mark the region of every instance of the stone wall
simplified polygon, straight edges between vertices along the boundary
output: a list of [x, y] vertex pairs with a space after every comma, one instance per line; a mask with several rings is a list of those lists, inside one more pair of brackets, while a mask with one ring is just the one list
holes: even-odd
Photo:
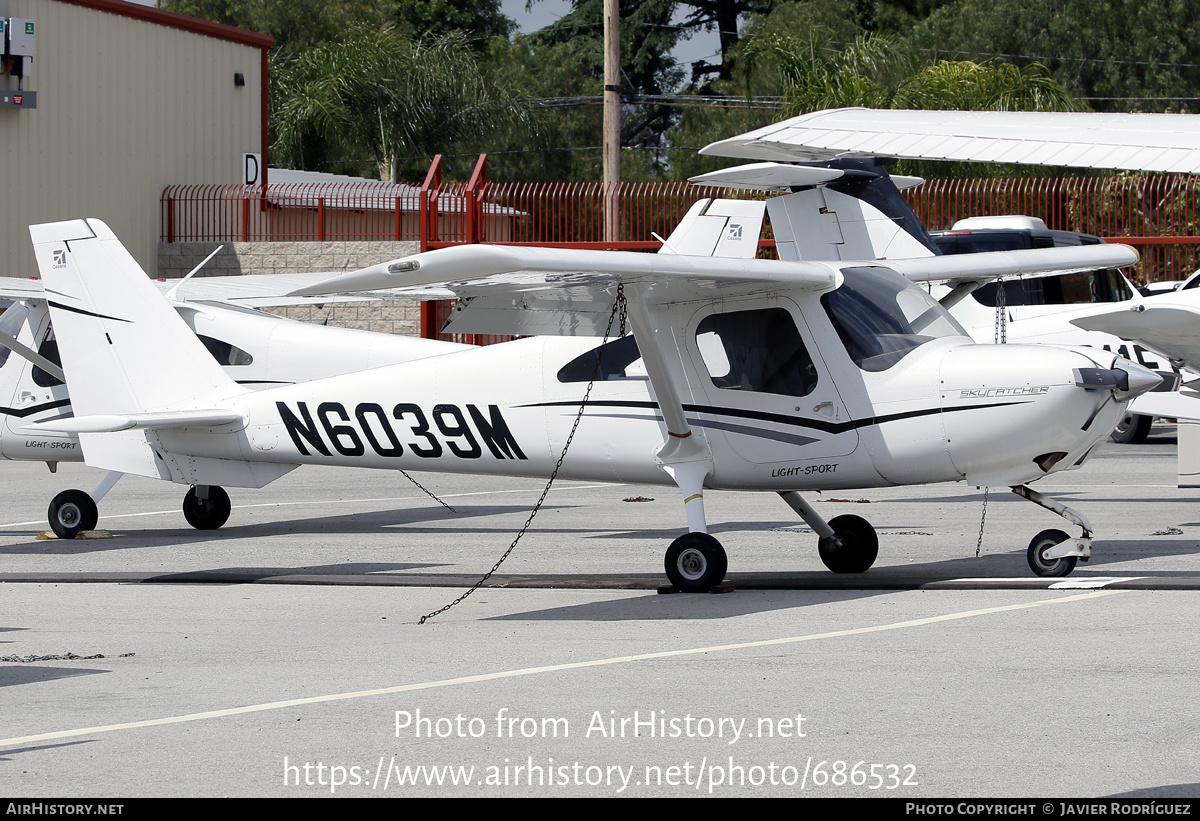
[[[240, 275], [321, 272], [343, 273], [418, 252], [417, 242], [362, 241], [358, 242], [277, 242], [225, 243], [219, 254], [196, 276], [233, 276]], [[420, 303], [414, 300], [394, 300], [296, 306], [267, 309], [272, 313], [300, 321], [379, 332], [420, 336]], [[178, 243], [160, 243], [158, 251], [158, 277], [181, 278], [222, 243], [204, 242]]]

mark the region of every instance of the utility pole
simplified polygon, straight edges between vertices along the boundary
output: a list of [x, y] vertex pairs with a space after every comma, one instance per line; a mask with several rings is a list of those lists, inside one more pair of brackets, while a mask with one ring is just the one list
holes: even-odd
[[604, 83], [603, 106], [603, 187], [605, 199], [604, 216], [604, 240], [609, 242], [619, 240], [619, 217], [617, 195], [620, 179], [620, 142], [621, 122], [619, 73], [620, 69], [619, 0], [604, 0]]

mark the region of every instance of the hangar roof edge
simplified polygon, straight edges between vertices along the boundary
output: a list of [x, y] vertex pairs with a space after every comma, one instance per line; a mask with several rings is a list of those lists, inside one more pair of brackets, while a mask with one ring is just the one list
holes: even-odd
[[270, 36], [173, 12], [122, 0], [57, 0], [66, 3], [89, 8], [184, 30], [220, 39], [244, 44], [262, 49], [270, 49], [276, 42]]

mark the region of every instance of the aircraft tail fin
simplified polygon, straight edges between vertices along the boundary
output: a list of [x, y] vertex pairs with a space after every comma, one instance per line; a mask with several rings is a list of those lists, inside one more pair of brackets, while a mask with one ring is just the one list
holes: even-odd
[[696, 201], [665, 242], [658, 253], [729, 258], [754, 258], [757, 254], [766, 205], [764, 201], [717, 199]]
[[30, 232], [76, 417], [99, 415], [125, 415], [153, 411], [219, 408], [225, 399], [244, 392], [223, 370], [152, 284], [142, 269], [103, 221], [91, 219], [30, 226]]

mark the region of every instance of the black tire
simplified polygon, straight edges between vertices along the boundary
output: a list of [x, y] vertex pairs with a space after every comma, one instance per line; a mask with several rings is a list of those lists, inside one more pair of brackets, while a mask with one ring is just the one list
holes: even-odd
[[1031, 542], [1027, 551], [1027, 558], [1029, 566], [1036, 575], [1042, 577], [1063, 577], [1071, 573], [1077, 564], [1077, 557], [1073, 556], [1050, 559], [1044, 557], [1043, 552], [1054, 546], [1070, 539], [1069, 535], [1061, 530], [1051, 529], [1038, 533]]
[[820, 557], [828, 569], [836, 573], [863, 573], [872, 566], [878, 555], [878, 538], [875, 530], [866, 520], [854, 515], [843, 515], [833, 519], [828, 523], [834, 531], [834, 537], [819, 540], [818, 545]]
[[703, 592], [722, 581], [727, 571], [727, 555], [718, 540], [708, 534], [692, 532], [684, 535], [673, 541], [666, 553], [664, 565], [667, 577], [678, 590], [685, 592]]
[[53, 498], [48, 509], [48, 521], [53, 532], [61, 539], [73, 539], [82, 531], [95, 529], [98, 521], [98, 510], [96, 504], [89, 494], [81, 490], [73, 489], [61, 492]]
[[226, 492], [220, 486], [209, 486], [208, 491], [208, 498], [204, 500], [198, 498], [195, 487], [190, 488], [183, 501], [183, 512], [186, 520], [193, 527], [200, 530], [218, 529], [228, 521], [231, 510], [231, 502]]
[[1110, 435], [1111, 442], [1125, 444], [1142, 444], [1148, 436], [1151, 429], [1153, 418], [1149, 416], [1137, 414], [1131, 414], [1124, 417]]

